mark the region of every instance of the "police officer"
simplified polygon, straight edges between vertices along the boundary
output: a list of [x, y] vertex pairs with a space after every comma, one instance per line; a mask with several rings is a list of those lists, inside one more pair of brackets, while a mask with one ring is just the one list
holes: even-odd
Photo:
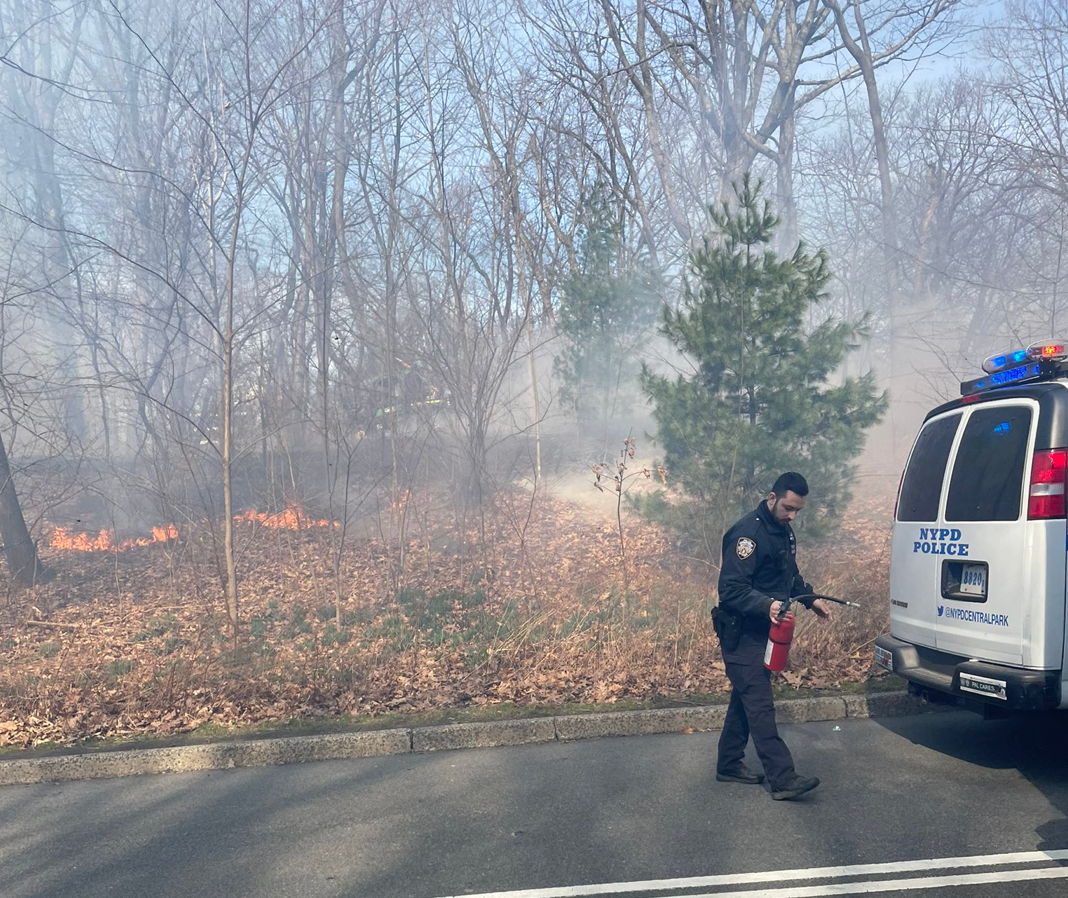
[[[796, 562], [796, 540], [790, 524], [804, 506], [809, 490], [803, 475], [791, 472], [780, 475], [768, 497], [755, 510], [738, 521], [724, 536], [719, 591], [719, 604], [712, 613], [732, 691], [718, 750], [717, 781], [760, 785], [766, 778], [773, 799], [791, 800], [819, 786], [818, 778], [798, 776], [790, 752], [777, 731], [770, 676], [763, 662], [771, 624], [778, 618], [784, 599], [794, 597], [824, 620], [830, 617], [829, 607], [820, 599], [807, 598], [813, 590], [800, 576]], [[751, 735], [765, 775], [751, 772], [743, 763], [744, 750]]]

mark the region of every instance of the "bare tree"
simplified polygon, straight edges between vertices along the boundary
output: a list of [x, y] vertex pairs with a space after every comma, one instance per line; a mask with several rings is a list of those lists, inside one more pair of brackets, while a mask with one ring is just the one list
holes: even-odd
[[24, 585], [33, 586], [41, 576], [42, 572], [35, 545], [30, 536], [19, 501], [2, 434], [0, 432], [0, 536], [9, 569], [13, 577]]
[[920, 56], [945, 43], [953, 28], [947, 16], [959, 4], [959, 0], [931, 0], [865, 3], [858, 0], [842, 3], [837, 0], [823, 0], [823, 4], [833, 14], [838, 36], [861, 76], [867, 100], [880, 187], [884, 261], [889, 299], [891, 383], [900, 385], [900, 379], [906, 372], [907, 358], [909, 303], [903, 290], [896, 203], [891, 177], [889, 152], [881, 98], [876, 74], [877, 68], [909, 51]]

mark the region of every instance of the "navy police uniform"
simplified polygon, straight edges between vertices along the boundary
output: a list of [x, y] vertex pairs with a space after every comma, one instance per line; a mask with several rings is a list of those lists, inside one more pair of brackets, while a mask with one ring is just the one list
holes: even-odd
[[790, 524], [779, 525], [763, 500], [756, 510], [742, 518], [724, 535], [719, 590], [719, 604], [712, 613], [732, 691], [719, 745], [718, 772], [725, 775], [741, 767], [745, 748], [751, 735], [772, 792], [797, 776], [791, 755], [777, 730], [769, 671], [763, 665], [771, 622], [770, 613], [773, 601], [805, 596], [798, 601], [811, 608], [811, 588], [800, 575], [796, 563], [796, 540]]

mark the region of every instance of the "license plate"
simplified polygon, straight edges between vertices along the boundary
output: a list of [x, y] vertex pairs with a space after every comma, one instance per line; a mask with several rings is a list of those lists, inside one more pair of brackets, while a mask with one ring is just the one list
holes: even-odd
[[1007, 685], [1006, 681], [993, 679], [973, 674], [961, 673], [960, 678], [960, 686], [961, 690], [1002, 700], [1007, 702]]
[[874, 659], [876, 664], [889, 672], [893, 672], [893, 657], [892, 653], [878, 646], [874, 647]]
[[987, 594], [987, 567], [983, 565], [967, 565], [963, 566], [960, 589], [961, 594], [985, 598]]

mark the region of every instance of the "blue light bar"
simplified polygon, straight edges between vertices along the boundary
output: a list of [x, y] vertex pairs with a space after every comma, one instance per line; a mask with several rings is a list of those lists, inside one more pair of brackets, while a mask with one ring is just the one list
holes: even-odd
[[993, 373], [983, 378], [967, 382], [961, 383], [961, 395], [965, 396], [1029, 380], [1043, 376], [1043, 365], [1037, 361]]
[[1019, 365], [1034, 360], [1047, 357], [1040, 352], [1035, 352], [1036, 348], [1042, 350], [1042, 344], [1037, 344], [1027, 349], [1008, 351], [988, 357], [982, 364], [982, 369], [988, 374], [993, 374], [1015, 365]]

